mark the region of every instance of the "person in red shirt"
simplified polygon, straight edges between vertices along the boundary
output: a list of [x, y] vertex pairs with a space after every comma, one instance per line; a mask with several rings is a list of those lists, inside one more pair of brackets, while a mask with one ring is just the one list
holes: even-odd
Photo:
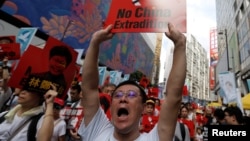
[[101, 107], [103, 108], [104, 112], [108, 118], [110, 121], [111, 119], [111, 115], [110, 106], [111, 100], [111, 96], [105, 93], [99, 93]]
[[188, 107], [186, 106], [184, 106], [180, 108], [180, 115], [178, 121], [185, 124], [185, 126], [186, 124], [189, 130], [190, 136], [190, 140], [193, 141], [195, 137], [195, 123], [191, 120], [188, 118], [188, 112], [189, 114]]
[[203, 111], [200, 109], [196, 109], [196, 117], [195, 122], [196, 120], [196, 125], [201, 127], [205, 125], [206, 121]]
[[155, 125], [158, 121], [158, 119], [159, 117], [154, 115], [155, 106], [155, 102], [151, 99], [150, 99], [146, 101], [145, 113], [142, 116], [140, 127], [140, 132], [144, 132], [148, 133], [149, 132], [153, 129]]
[[161, 106], [161, 102], [160, 99], [156, 98], [155, 101], [155, 115], [159, 115], [160, 110]]

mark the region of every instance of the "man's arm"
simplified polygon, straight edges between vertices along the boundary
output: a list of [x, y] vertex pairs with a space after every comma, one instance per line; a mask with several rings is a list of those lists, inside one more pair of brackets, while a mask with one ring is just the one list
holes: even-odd
[[83, 65], [82, 80], [82, 93], [83, 91], [82, 102], [81, 101], [84, 111], [84, 122], [86, 126], [88, 125], [97, 111], [99, 107], [99, 94], [98, 87], [99, 81], [98, 60], [99, 51], [99, 47], [102, 42], [112, 38], [113, 34], [110, 32], [112, 28], [112, 25], [109, 25], [109, 26], [94, 33], [90, 42], [90, 44], [86, 53], [86, 54]]
[[158, 130], [160, 141], [172, 141], [174, 135], [176, 124], [178, 112], [179, 111], [182, 98], [182, 91], [185, 79], [186, 73], [186, 37], [176, 29], [170, 22], [168, 26], [170, 31], [165, 33], [168, 38], [172, 40], [175, 46], [174, 51], [172, 68], [170, 72], [166, 87], [166, 96], [164, 101], [162, 105], [161, 106], [160, 115], [158, 123]]

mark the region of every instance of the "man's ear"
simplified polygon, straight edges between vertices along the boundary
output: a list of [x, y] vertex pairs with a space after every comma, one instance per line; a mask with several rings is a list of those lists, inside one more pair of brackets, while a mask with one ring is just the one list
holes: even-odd
[[236, 120], [236, 116], [234, 115], [231, 116]]
[[232, 116], [235, 122], [236, 121], [237, 121], [236, 117], [237, 116], [233, 115]]

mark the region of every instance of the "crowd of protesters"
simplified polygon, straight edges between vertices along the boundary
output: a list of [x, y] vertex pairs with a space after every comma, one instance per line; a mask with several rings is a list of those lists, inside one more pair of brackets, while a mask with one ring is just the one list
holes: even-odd
[[[192, 103], [188, 102], [186, 103], [182, 103], [182, 105], [179, 112], [178, 120], [180, 123], [184, 123], [188, 128], [188, 130], [189, 136], [191, 141], [203, 141], [203, 133], [204, 127], [208, 126], [209, 125], [249, 125], [250, 120], [250, 116], [248, 115], [244, 115], [240, 108], [235, 105], [231, 105], [222, 107], [200, 106], [196, 106], [199, 104], [195, 103]], [[157, 123], [158, 117], [160, 113], [158, 113], [159, 109], [157, 102], [160, 99], [151, 97], [147, 100], [145, 110], [143, 116], [142, 114], [142, 118], [140, 126], [141, 132], [150, 132], [151, 128], [152, 130], [154, 126]]]
[[[107, 83], [102, 86], [98, 86], [98, 81], [97, 60], [99, 44], [104, 41], [112, 38], [111, 26], [96, 32], [93, 36], [83, 66], [83, 82], [72, 83], [68, 91], [68, 97], [61, 99], [55, 89], [49, 91], [44, 95], [24, 89], [9, 88], [6, 84], [9, 78], [9, 73], [0, 69], [1, 86], [0, 93], [0, 107], [1, 111], [0, 116], [0, 140], [14, 139], [29, 140], [25, 133], [31, 128], [27, 123], [31, 120], [30, 125], [32, 125], [34, 115], [39, 115], [43, 112], [43, 118], [38, 118], [35, 135], [33, 138], [37, 137], [50, 141], [73, 141], [84, 140], [83, 137], [87, 139], [124, 140], [124, 135], [131, 140], [139, 139], [140, 140], [161, 140], [165, 139], [177, 141], [203, 141], [203, 130], [206, 125], [240, 125], [249, 124], [249, 117], [243, 115], [242, 111], [236, 106], [230, 106], [222, 108], [204, 107], [194, 106], [194, 103], [181, 103], [181, 93], [185, 78], [185, 68], [186, 64], [185, 53], [185, 37], [170, 24], [169, 27], [170, 33], [166, 33], [167, 37], [174, 41], [176, 48], [173, 71], [170, 73], [169, 84], [167, 87], [168, 95], [165, 95], [165, 99], [160, 99], [156, 97], [149, 97], [143, 86], [136, 82], [132, 81], [125, 81], [116, 86], [115, 84]], [[11, 120], [15, 123], [21, 122], [21, 129], [16, 126], [12, 126]], [[5, 57], [4, 63], [9, 60]]]
[[[173, 77], [169, 79], [167, 99], [161, 105], [154, 105], [161, 102], [154, 99], [148, 99], [146, 92], [137, 82], [128, 80], [121, 83], [119, 85], [109, 84], [102, 86], [98, 86], [98, 53], [100, 43], [113, 37], [113, 33], [111, 33], [112, 26], [111, 25], [94, 33], [83, 65], [82, 82], [75, 83], [71, 82], [73, 84], [68, 91], [68, 97], [62, 100], [62, 95], [58, 94], [56, 87], [51, 84], [52, 90], [49, 90], [45, 93], [39, 92], [34, 89], [18, 88], [12, 88], [6, 85], [11, 76], [10, 73], [6, 73], [6, 66], [0, 71], [1, 85], [1, 99], [0, 127], [0, 140], [4, 141], [11, 140], [34, 140], [57, 141], [62, 141], [69, 140], [73, 141], [82, 140], [161, 140], [165, 139], [171, 140], [174, 135], [178, 110], [180, 105], [182, 88], [185, 78], [186, 56], [185, 58], [186, 40], [185, 36], [181, 33], [171, 24], [169, 24], [169, 31], [164, 34], [173, 41], [175, 45], [175, 56], [180, 56], [173, 60], [174, 66], [170, 75]], [[3, 60], [4, 64], [9, 60]], [[146, 135], [141, 133], [147, 132]]]

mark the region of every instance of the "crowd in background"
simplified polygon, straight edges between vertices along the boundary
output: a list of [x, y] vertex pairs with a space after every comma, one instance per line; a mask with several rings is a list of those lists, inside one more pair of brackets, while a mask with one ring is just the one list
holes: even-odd
[[[211, 125], [240, 125], [249, 124], [249, 116], [244, 115], [240, 109], [236, 106], [220, 107], [200, 107], [193, 103], [182, 103], [179, 113], [178, 120], [178, 124], [183, 123], [188, 130], [185, 132], [187, 140], [196, 141], [203, 141], [203, 130], [204, 126]], [[65, 100], [57, 98], [54, 101], [54, 132], [52, 140], [69, 141], [76, 141], [80, 139], [77, 131], [84, 116], [83, 109], [80, 102], [81, 96], [81, 88], [80, 84], [74, 82], [70, 88], [68, 92], [68, 96]], [[145, 132], [147, 133], [151, 131], [157, 123], [160, 113], [161, 103], [163, 100], [153, 97], [148, 97], [144, 111], [141, 117], [139, 128], [141, 133]], [[21, 90], [11, 88], [6, 85], [6, 76], [2, 76], [1, 85], [1, 100], [0, 104], [1, 112], [7, 111], [11, 109], [17, 105], [17, 97]], [[103, 109], [109, 119], [111, 120], [110, 108], [111, 96], [115, 89], [116, 85], [111, 83], [107, 83], [99, 88], [100, 96], [100, 102]], [[185, 140], [180, 136], [181, 132], [180, 130], [176, 129], [176, 141]], [[4, 68], [0, 68], [0, 74], [5, 75], [7, 74], [2, 72]], [[7, 58], [3, 61], [8, 61]], [[180, 128], [177, 125], [176, 128]]]
[[[249, 116], [244, 115], [241, 111], [237, 106], [230, 106], [222, 108], [222, 107], [217, 108], [213, 107], [200, 107], [193, 103], [182, 103], [179, 113], [178, 119], [178, 123], [183, 123], [189, 131], [185, 131], [186, 137], [191, 138], [186, 140], [201, 141], [203, 140], [203, 130], [204, 126], [209, 125], [238, 125], [249, 124]], [[77, 131], [84, 115], [83, 110], [84, 107], [82, 107], [80, 102], [81, 96], [81, 88], [80, 84], [74, 82], [70, 88], [68, 92], [68, 96], [65, 100], [57, 98], [54, 101], [54, 136], [52, 140], [69, 141], [76, 141], [80, 139]], [[146, 133], [150, 132], [157, 123], [160, 114], [161, 102], [163, 101], [158, 98], [152, 97], [148, 97], [144, 111], [141, 117], [139, 128], [141, 133], [146, 132]], [[20, 92], [18, 89], [9, 88], [8, 86], [4, 85], [4, 81], [8, 82], [2, 79], [1, 84], [1, 100], [0, 104], [1, 112], [7, 111], [16, 106], [17, 102], [17, 97]], [[108, 118], [111, 120], [110, 110], [111, 94], [114, 92], [116, 85], [111, 83], [109, 83], [100, 87], [100, 103]], [[176, 129], [176, 140], [185, 140], [181, 138], [180, 134], [180, 130]], [[0, 68], [1, 73], [3, 68]], [[8, 61], [7, 59], [4, 61]]]

